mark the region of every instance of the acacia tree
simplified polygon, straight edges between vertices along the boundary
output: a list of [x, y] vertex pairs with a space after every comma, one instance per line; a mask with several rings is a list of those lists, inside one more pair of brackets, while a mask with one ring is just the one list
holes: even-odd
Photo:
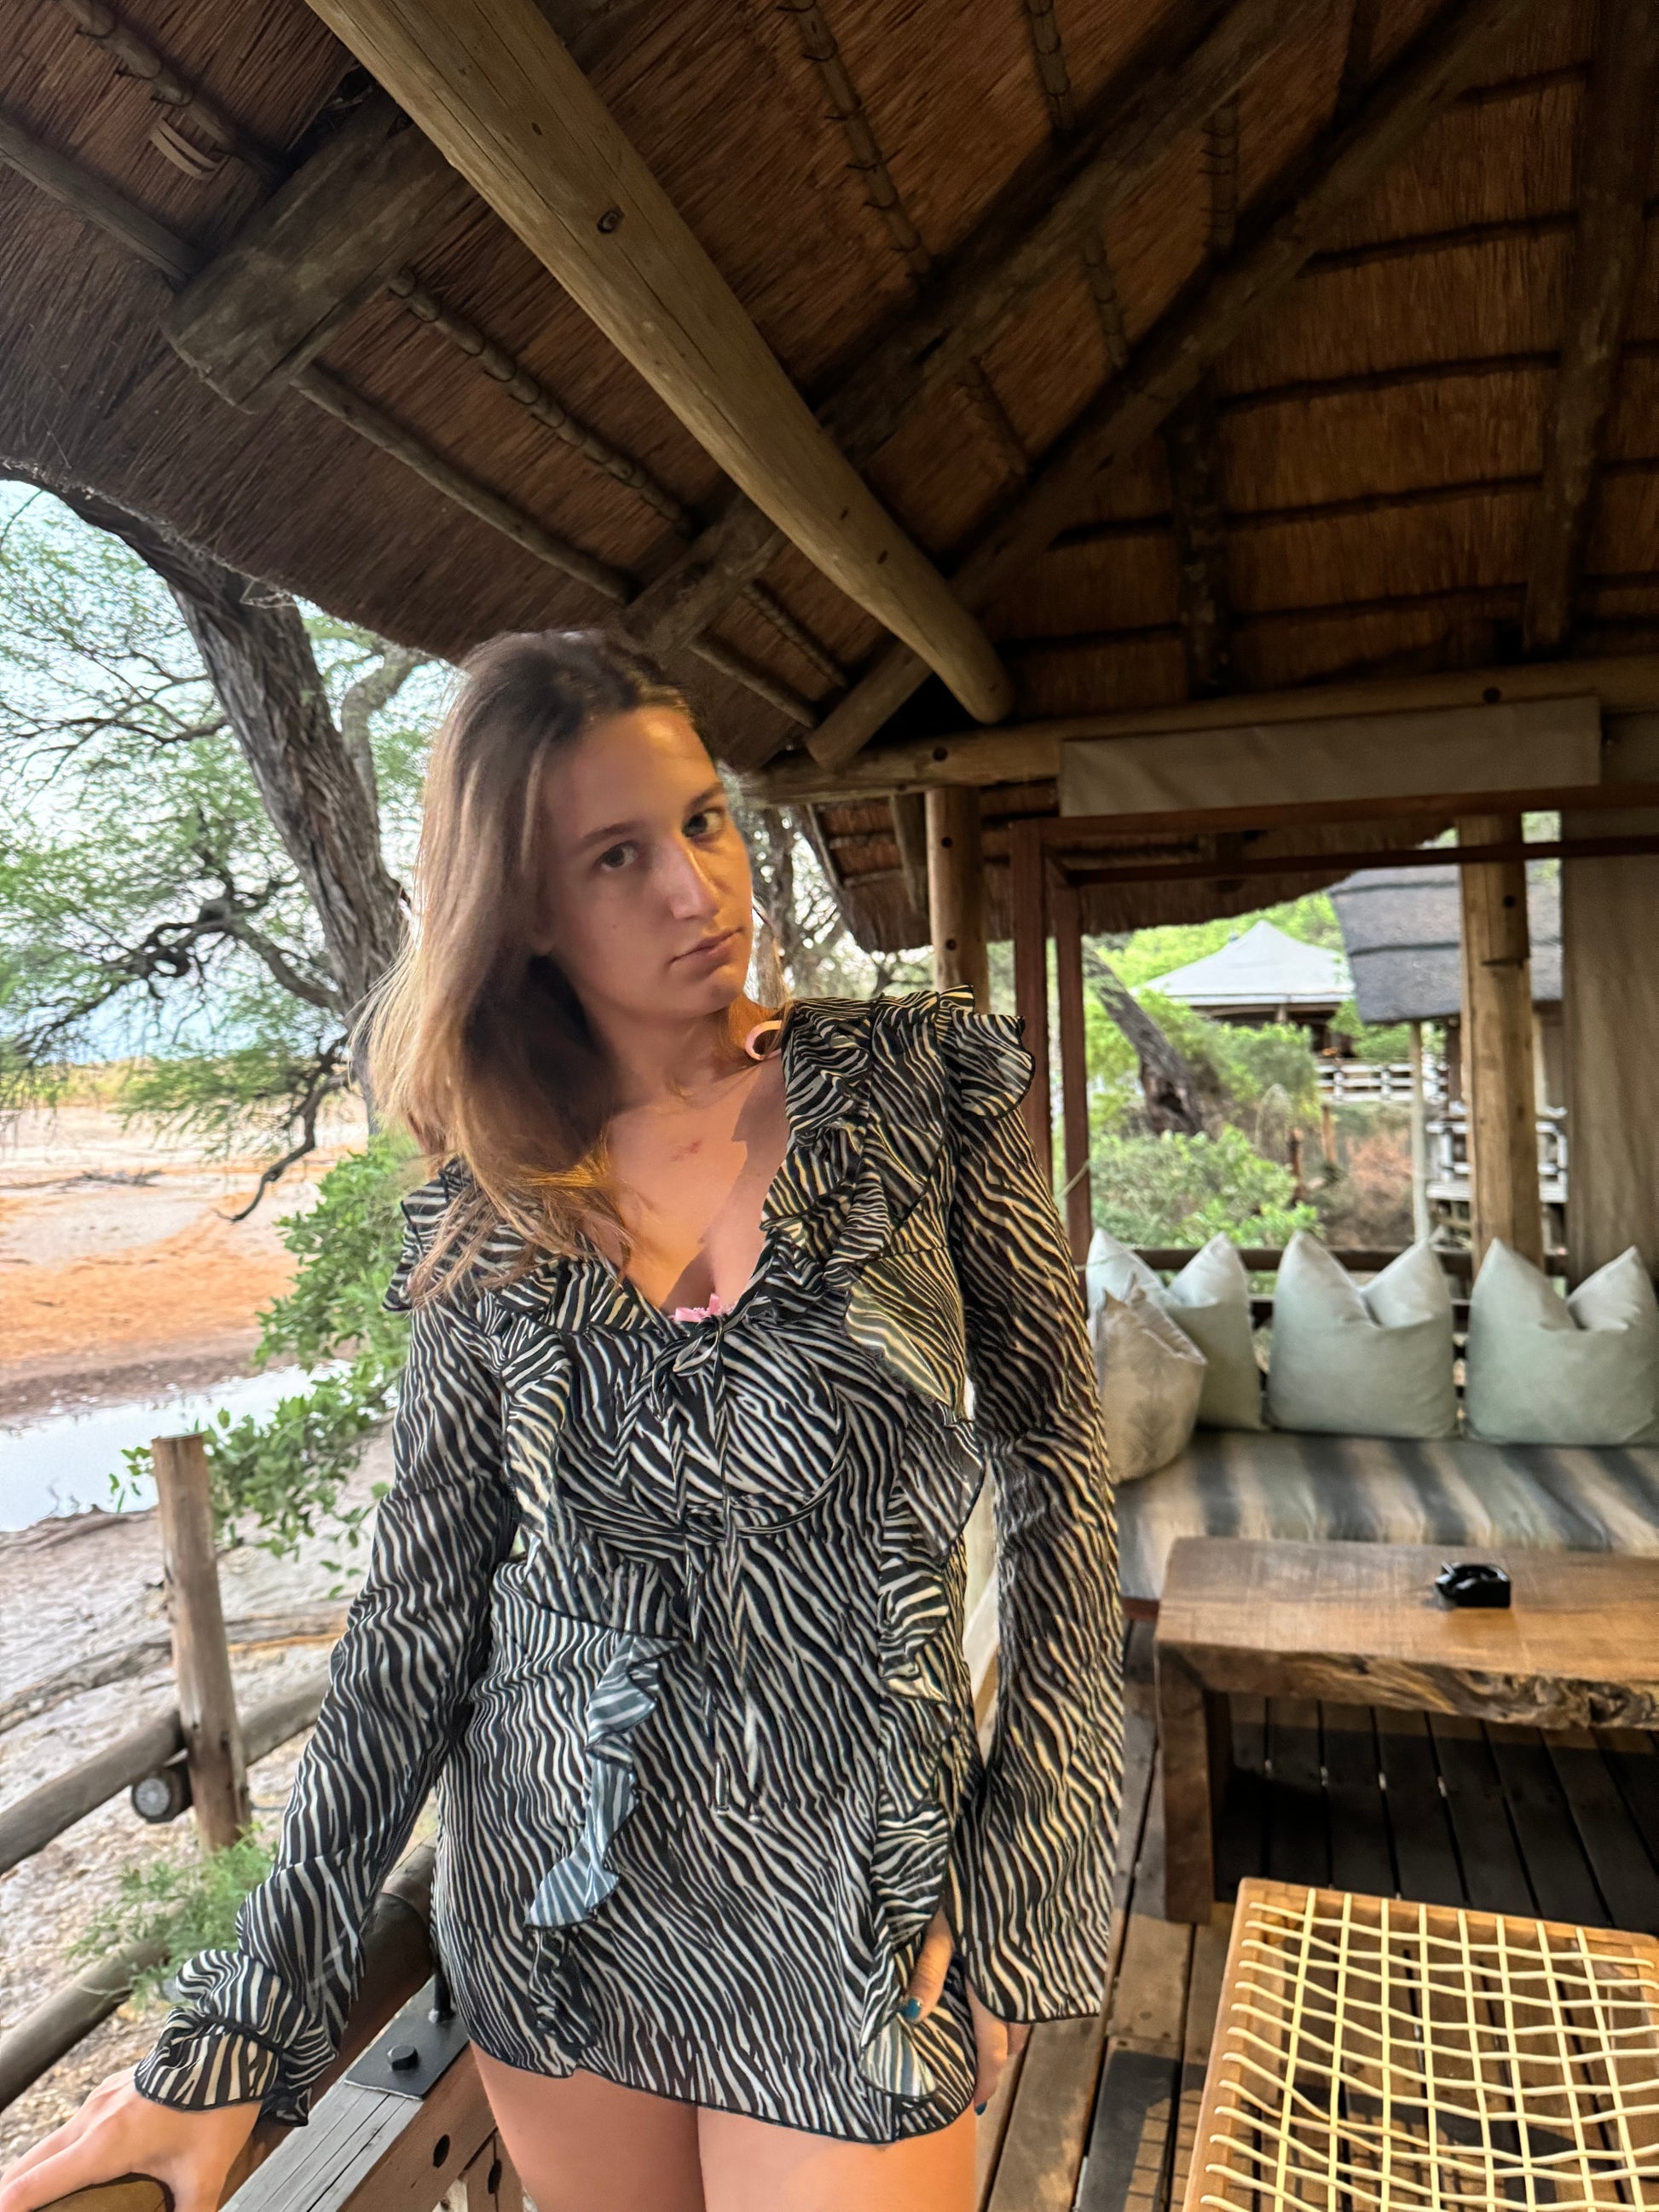
[[345, 1039], [350, 1016], [396, 951], [403, 929], [402, 898], [386, 847], [406, 847], [413, 819], [431, 685], [424, 657], [322, 617], [105, 502], [12, 491], [0, 550], [0, 1085], [11, 1102], [43, 1094], [76, 1059], [122, 1060], [122, 1107], [187, 1124], [226, 1143], [255, 1135], [275, 1152], [260, 1189], [314, 1146], [319, 1113], [350, 1080]]

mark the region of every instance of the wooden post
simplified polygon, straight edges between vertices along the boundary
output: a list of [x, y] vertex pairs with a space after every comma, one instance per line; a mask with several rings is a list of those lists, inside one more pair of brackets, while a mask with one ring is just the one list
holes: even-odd
[[[1501, 1238], [1522, 1256], [1542, 1266], [1543, 1242], [1538, 1170], [1529, 948], [1525, 863], [1519, 860], [1462, 866], [1463, 1005], [1472, 1235], [1477, 1269], [1492, 1240]], [[1465, 817], [1456, 823], [1460, 844], [1466, 847], [1522, 840], [1522, 824], [1518, 817]]]
[[964, 984], [973, 990], [975, 1006], [981, 1012], [989, 1010], [988, 968], [983, 917], [983, 873], [980, 800], [977, 790], [963, 787], [939, 788], [926, 793], [927, 884], [935, 987], [941, 990]]
[[1024, 1042], [1035, 1062], [1035, 1073], [1022, 1108], [1040, 1169], [1051, 1179], [1053, 1169], [1048, 1038], [1048, 1005], [1045, 866], [1038, 821], [1015, 822], [1010, 831], [1011, 882], [1016, 1001]]
[[198, 1433], [153, 1438], [151, 1450], [157, 1486], [165, 1580], [179, 1710], [198, 1832], [204, 1846], [215, 1848], [232, 1844], [251, 1820], [243, 1742], [234, 1698], [217, 1575], [208, 1467], [204, 1443]]
[[1423, 1024], [1413, 1020], [1408, 1025], [1411, 1076], [1410, 1116], [1413, 1232], [1415, 1241], [1425, 1242], [1432, 1233], [1427, 1191], [1428, 1159]]
[[1091, 1186], [1089, 1169], [1090, 1141], [1081, 933], [1079, 895], [1073, 884], [1057, 882], [1050, 890], [1054, 914], [1064, 1143], [1064, 1215], [1075, 1261], [1081, 1266], [1086, 1260], [1093, 1230]]
[[[1570, 1276], [1576, 1284], [1634, 1243], [1650, 1273], [1659, 1273], [1659, 1117], [1647, 1108], [1659, 1078], [1659, 973], [1652, 952], [1659, 934], [1659, 857], [1568, 860], [1562, 866], [1563, 994], [1569, 1144], [1567, 1225]], [[1634, 827], [1659, 829], [1659, 812], [1564, 812], [1563, 834], [1589, 836]]]

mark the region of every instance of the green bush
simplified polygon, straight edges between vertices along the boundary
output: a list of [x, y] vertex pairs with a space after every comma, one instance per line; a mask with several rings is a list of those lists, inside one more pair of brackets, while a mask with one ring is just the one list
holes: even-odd
[[251, 1826], [230, 1845], [214, 1850], [191, 1850], [120, 1870], [115, 1899], [95, 1911], [66, 1949], [69, 1959], [100, 1958], [127, 1945], [143, 1944], [164, 1954], [136, 1978], [132, 2001], [141, 2008], [161, 1995], [163, 1986], [198, 1951], [234, 1944], [237, 1911], [242, 1900], [270, 1871], [273, 1854]]
[[[293, 1287], [264, 1312], [256, 1364], [297, 1363], [312, 1376], [308, 1388], [281, 1400], [268, 1415], [235, 1419], [222, 1407], [204, 1430], [216, 1528], [221, 1534], [246, 1516], [254, 1522], [256, 1543], [279, 1556], [292, 1555], [301, 1540], [325, 1527], [355, 1548], [362, 1540], [362, 1524], [387, 1486], [376, 1484], [370, 1502], [340, 1511], [337, 1497], [370, 1436], [390, 1417], [406, 1354], [408, 1317], [383, 1310], [381, 1298], [401, 1249], [400, 1193], [406, 1185], [407, 1146], [386, 1134], [376, 1134], [363, 1152], [344, 1157], [322, 1178], [313, 1208], [284, 1219], [282, 1241], [300, 1261]], [[125, 1473], [110, 1478], [118, 1502], [125, 1502], [149, 1469], [149, 1453], [140, 1446], [125, 1454]]]
[[1318, 1218], [1312, 1205], [1297, 1200], [1291, 1171], [1258, 1152], [1241, 1129], [1229, 1126], [1212, 1137], [1108, 1135], [1095, 1145], [1091, 1162], [1096, 1222], [1127, 1243], [1158, 1247], [1200, 1245], [1218, 1232], [1239, 1245], [1283, 1246], [1297, 1229], [1316, 1229]]

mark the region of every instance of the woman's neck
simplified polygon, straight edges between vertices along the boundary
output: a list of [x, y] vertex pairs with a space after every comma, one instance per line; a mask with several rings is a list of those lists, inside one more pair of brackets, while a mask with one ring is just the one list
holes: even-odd
[[589, 1026], [610, 1062], [615, 1112], [627, 1112], [696, 1097], [745, 1064], [739, 1039], [746, 1025], [764, 1017], [744, 999], [732, 1006], [689, 1022], [654, 1024], [633, 1017], [607, 1020], [603, 1013], [588, 1012]]

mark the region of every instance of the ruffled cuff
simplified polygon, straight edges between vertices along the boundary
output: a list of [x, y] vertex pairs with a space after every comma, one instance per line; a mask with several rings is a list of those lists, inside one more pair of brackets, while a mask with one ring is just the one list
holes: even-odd
[[134, 2069], [134, 2087], [155, 2101], [192, 2111], [258, 2100], [265, 2116], [289, 2125], [306, 2124], [311, 2087], [333, 2058], [334, 2046], [318, 2024], [263, 1963], [236, 1951], [220, 1949], [197, 1954], [179, 1971], [177, 2000], [151, 2050]]

